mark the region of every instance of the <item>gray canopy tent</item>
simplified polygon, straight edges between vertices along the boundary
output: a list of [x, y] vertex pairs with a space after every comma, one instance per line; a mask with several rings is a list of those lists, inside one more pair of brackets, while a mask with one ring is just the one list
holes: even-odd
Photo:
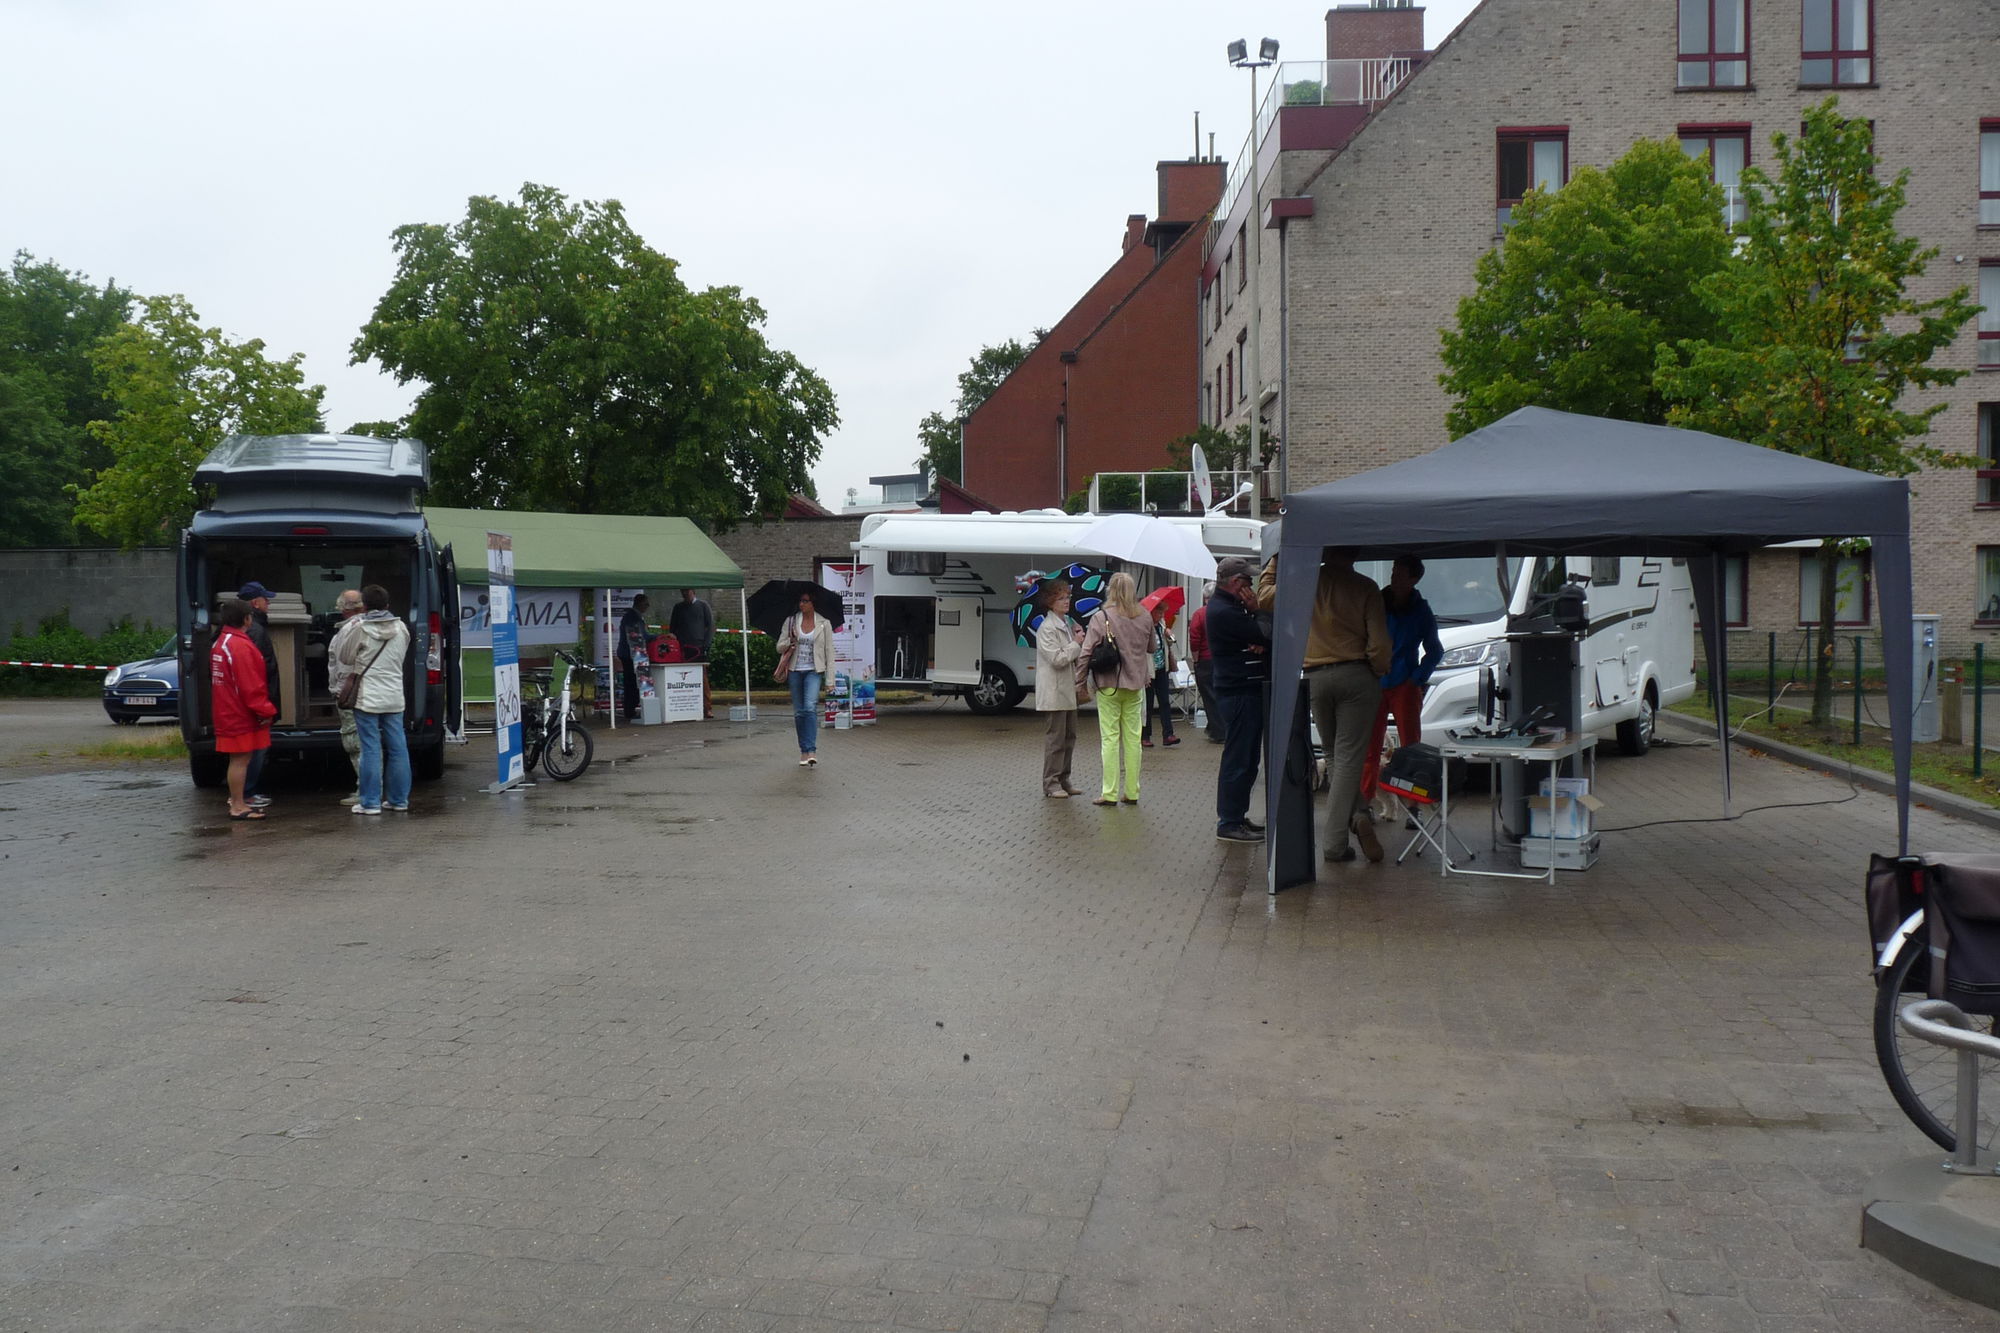
[[[1646, 555], [1689, 560], [1712, 681], [1727, 680], [1726, 634], [1719, 631], [1725, 557], [1780, 542], [1839, 536], [1870, 538], [1887, 673], [1898, 807], [1899, 851], [1907, 851], [1912, 676], [1908, 483], [1701, 433], [1530, 407], [1420, 457], [1286, 496], [1282, 522], [1266, 532], [1266, 552], [1280, 554], [1281, 577], [1274, 612], [1273, 691], [1267, 749], [1268, 884], [1271, 892], [1316, 878], [1310, 771], [1303, 763], [1302, 665], [1316, 579], [1294, 573], [1318, 570], [1325, 546], [1353, 547], [1363, 559], [1484, 555]], [[1725, 800], [1729, 784], [1727, 690], [1717, 692]]]

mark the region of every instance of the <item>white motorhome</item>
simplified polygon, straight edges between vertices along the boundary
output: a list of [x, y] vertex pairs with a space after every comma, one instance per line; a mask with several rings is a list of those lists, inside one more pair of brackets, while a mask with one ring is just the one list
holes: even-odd
[[[1695, 689], [1696, 626], [1691, 578], [1685, 561], [1651, 557], [1537, 558], [1531, 566], [1521, 558], [1506, 560], [1504, 585], [1499, 562], [1490, 556], [1429, 560], [1419, 589], [1437, 616], [1444, 656], [1426, 691], [1421, 723], [1426, 737], [1479, 721], [1479, 680], [1489, 666], [1505, 680], [1508, 616], [1524, 613], [1532, 596], [1572, 581], [1586, 585], [1590, 627], [1582, 655], [1584, 730], [1613, 730], [1624, 754], [1643, 754], [1650, 747], [1657, 710], [1691, 696]], [[1390, 563], [1376, 560], [1356, 567], [1386, 587]]]
[[[873, 637], [877, 685], [929, 686], [939, 693], [962, 695], [974, 713], [1000, 713], [1015, 707], [1033, 687], [1035, 650], [1016, 638], [1011, 615], [1019, 602], [1014, 579], [1030, 570], [1050, 571], [1075, 562], [1100, 569], [1114, 562], [1078, 549], [1072, 544], [1099, 516], [1048, 511], [996, 514], [879, 514], [866, 517], [853, 550], [856, 564], [869, 566], [872, 588], [866, 599]], [[1263, 524], [1257, 520], [1220, 514], [1166, 518], [1162, 521], [1194, 528], [1217, 557], [1258, 554]], [[1187, 586], [1190, 609], [1199, 597], [1200, 581], [1158, 571], [1133, 569], [1143, 592], [1172, 582]]]

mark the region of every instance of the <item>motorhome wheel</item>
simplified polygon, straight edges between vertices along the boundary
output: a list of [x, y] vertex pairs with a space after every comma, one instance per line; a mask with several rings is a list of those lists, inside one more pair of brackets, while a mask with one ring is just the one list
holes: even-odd
[[1641, 756], [1648, 752], [1655, 729], [1657, 708], [1657, 688], [1650, 679], [1644, 687], [1638, 715], [1617, 725], [1616, 736], [1621, 753], [1630, 756]]
[[1012, 673], [1005, 666], [989, 663], [982, 668], [981, 680], [967, 690], [964, 697], [970, 709], [978, 715], [996, 715], [1013, 709], [1025, 696], [1025, 691], [1018, 686]]

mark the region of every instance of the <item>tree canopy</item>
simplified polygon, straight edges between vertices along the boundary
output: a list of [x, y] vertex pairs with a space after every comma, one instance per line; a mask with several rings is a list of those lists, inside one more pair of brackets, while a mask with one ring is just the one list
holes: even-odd
[[21, 251], [0, 275], [0, 473], [8, 482], [0, 491], [0, 546], [65, 545], [78, 541], [71, 487], [88, 482], [90, 470], [104, 466], [110, 458], [86, 425], [110, 414], [101, 379], [90, 358], [91, 347], [127, 320], [132, 294], [111, 282], [99, 287], [84, 276]]
[[76, 497], [77, 520], [127, 547], [165, 540], [190, 518], [197, 504], [192, 475], [202, 458], [229, 434], [283, 434], [324, 430], [320, 414], [324, 387], [305, 384], [301, 352], [279, 361], [267, 357], [262, 339], [231, 343], [218, 328], [202, 328], [198, 314], [183, 296], [147, 297], [138, 320], [123, 325], [92, 348], [89, 360], [103, 378], [114, 412], [88, 427], [108, 450], [110, 461]]
[[1459, 303], [1457, 327], [1442, 330], [1443, 386], [1457, 398], [1446, 419], [1453, 439], [1530, 405], [1641, 422], [1664, 422], [1667, 406], [1654, 385], [1655, 349], [1662, 342], [1710, 337], [1718, 317], [1699, 297], [1695, 287], [1728, 259], [1730, 242], [1722, 221], [1723, 197], [1702, 159], [1690, 159], [1675, 141], [1640, 141], [1606, 171], [1581, 167], [1560, 191], [1532, 193], [1515, 209], [1504, 242], [1480, 258], [1476, 271], [1477, 290]]
[[423, 385], [400, 432], [425, 440], [433, 452], [433, 494], [441, 503], [576, 512], [678, 514], [724, 527], [747, 515], [777, 513], [793, 491], [811, 492], [809, 469], [838, 418], [833, 393], [818, 375], [764, 339], [764, 308], [733, 286], [690, 290], [673, 260], [646, 245], [615, 200], [572, 202], [554, 188], [528, 183], [516, 202], [475, 196], [455, 224], [409, 224], [393, 232], [398, 271], [351, 349], [355, 363], [374, 358], [401, 382]]
[[[1939, 448], [1925, 439], [1944, 402], [1912, 403], [1908, 392], [1949, 385], [1968, 372], [1932, 363], [1978, 312], [1965, 287], [1922, 301], [1908, 290], [1938, 252], [1897, 231], [1896, 218], [1904, 204], [1907, 171], [1888, 181], [1878, 179], [1868, 122], [1844, 119], [1832, 98], [1808, 111], [1798, 139], [1773, 135], [1775, 177], [1751, 166], [1742, 175], [1746, 213], [1739, 256], [1703, 280], [1698, 291], [1719, 326], [1710, 338], [1682, 340], [1657, 352], [1657, 378], [1672, 422], [1880, 475], [1904, 476], [1926, 465], [1971, 466], [1977, 459]], [[1828, 539], [1821, 550], [1819, 626], [1822, 649], [1815, 679], [1814, 718], [1823, 722], [1831, 716], [1833, 628], [1836, 616], [1838, 542]]]
[[1046, 331], [1037, 329], [1026, 343], [1012, 337], [1001, 343], [985, 346], [970, 359], [967, 369], [958, 374], [955, 410], [950, 416], [938, 410], [927, 414], [919, 424], [918, 435], [921, 451], [915, 465], [917, 469], [955, 480], [962, 475], [960, 431], [959, 423], [985, 402], [1013, 370], [1019, 366], [1040, 342]]

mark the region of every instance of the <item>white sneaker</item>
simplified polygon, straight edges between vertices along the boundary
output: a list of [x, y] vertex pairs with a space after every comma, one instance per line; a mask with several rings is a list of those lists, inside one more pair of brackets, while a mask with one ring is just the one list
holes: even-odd
[[378, 806], [365, 806], [357, 803], [351, 808], [351, 813], [355, 815], [366, 815], [373, 816], [382, 814], [382, 808]]
[[409, 807], [408, 803], [395, 803], [385, 802], [382, 808], [389, 811], [408, 811]]
[[351, 807], [358, 805], [360, 800], [358, 793], [353, 793], [340, 799], [340, 805]]
[[253, 808], [261, 809], [269, 807], [272, 803], [271, 798], [259, 795], [254, 795], [246, 798], [246, 804]]

